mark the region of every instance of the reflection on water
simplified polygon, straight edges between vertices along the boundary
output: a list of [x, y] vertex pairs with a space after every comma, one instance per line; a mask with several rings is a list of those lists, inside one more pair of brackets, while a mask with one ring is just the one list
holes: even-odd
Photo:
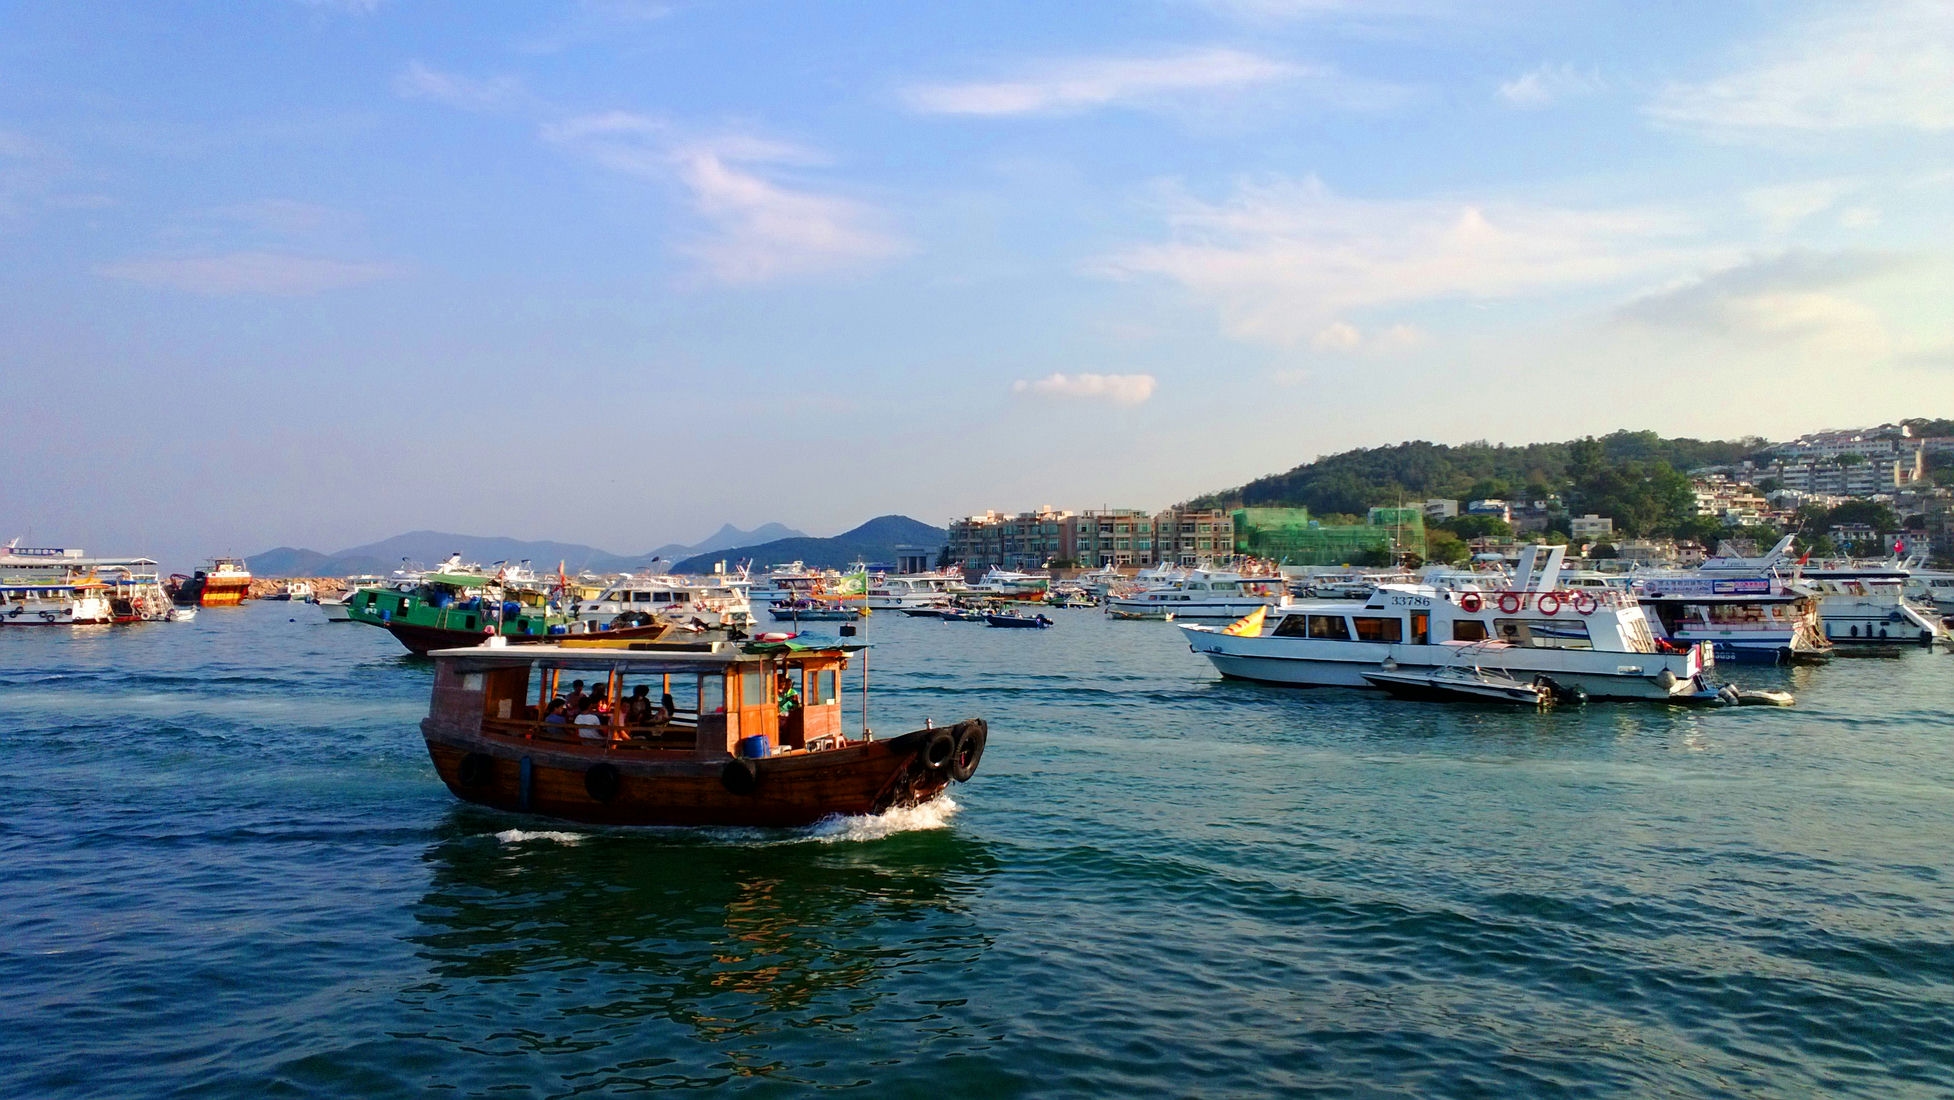
[[[578, 1072], [599, 1075], [609, 1086], [670, 1084], [757, 1074], [816, 1082], [827, 1064], [824, 1043], [853, 1036], [870, 1010], [913, 992], [917, 975], [944, 977], [973, 968], [990, 942], [966, 908], [998, 866], [985, 844], [947, 829], [911, 832], [868, 843], [826, 843], [818, 836], [733, 838], [686, 831], [509, 832], [506, 819], [457, 807], [425, 857], [432, 874], [411, 934], [431, 978], [402, 992], [402, 1003], [436, 1020], [424, 1037], [475, 1050], [545, 1050], [577, 1054]], [[508, 1019], [483, 1020], [476, 1008], [487, 1003], [514, 1009]], [[895, 1013], [925, 1027], [929, 1005]]]

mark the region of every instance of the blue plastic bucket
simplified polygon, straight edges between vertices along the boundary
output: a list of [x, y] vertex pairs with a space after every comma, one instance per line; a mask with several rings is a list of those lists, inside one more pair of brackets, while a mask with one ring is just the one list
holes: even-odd
[[770, 755], [771, 746], [767, 737], [763, 735], [755, 735], [740, 739], [736, 744], [736, 752], [738, 756], [745, 758], [764, 758]]

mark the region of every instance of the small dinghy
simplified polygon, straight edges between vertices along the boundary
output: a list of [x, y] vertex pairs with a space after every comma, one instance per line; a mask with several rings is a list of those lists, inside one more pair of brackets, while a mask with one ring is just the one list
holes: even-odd
[[1374, 686], [1400, 697], [1439, 701], [1491, 702], [1539, 707], [1551, 705], [1555, 700], [1555, 687], [1540, 677], [1532, 682], [1521, 681], [1505, 673], [1473, 667], [1448, 666], [1429, 670], [1383, 670], [1363, 672], [1364, 678]]
[[1042, 613], [1030, 616], [1010, 613], [990, 613], [982, 616], [990, 627], [1041, 629], [1049, 628], [1054, 622]]
[[899, 609], [903, 615], [910, 617], [943, 619], [949, 608], [934, 607], [904, 607]]
[[944, 622], [983, 622], [987, 619], [983, 612], [969, 609], [954, 608], [943, 610], [939, 617]]
[[167, 621], [176, 622], [191, 622], [196, 618], [197, 608], [193, 606], [173, 606], [166, 615]]

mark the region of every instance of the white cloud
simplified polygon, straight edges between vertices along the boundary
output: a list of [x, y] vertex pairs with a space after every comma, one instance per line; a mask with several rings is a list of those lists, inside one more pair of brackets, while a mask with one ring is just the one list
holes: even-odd
[[1641, 209], [1583, 210], [1513, 203], [1428, 200], [1363, 200], [1338, 197], [1312, 177], [1302, 182], [1241, 187], [1231, 200], [1217, 205], [1184, 198], [1171, 205], [1172, 240], [1129, 249], [1103, 260], [1099, 270], [1115, 277], [1160, 276], [1176, 282], [1220, 311], [1225, 329], [1236, 338], [1291, 345], [1311, 339], [1355, 312], [1439, 300], [1496, 300], [1594, 285], [1676, 268], [1701, 255], [1671, 242], [1687, 225], [1673, 214]]
[[430, 100], [465, 110], [486, 110], [496, 108], [514, 100], [522, 94], [521, 83], [512, 77], [472, 78], [436, 70], [418, 61], [409, 63], [395, 78], [393, 84], [395, 93], [405, 98]]
[[1857, 188], [1855, 181], [1844, 179], [1823, 179], [1762, 187], [1746, 191], [1741, 197], [1745, 206], [1762, 221], [1772, 234], [1782, 234], [1837, 205], [1841, 199]]
[[1362, 343], [1361, 332], [1354, 326], [1346, 322], [1337, 321], [1317, 332], [1311, 339], [1311, 347], [1323, 351], [1352, 351]]
[[1156, 378], [1149, 374], [1106, 374], [1084, 373], [1071, 375], [1056, 373], [1041, 379], [1015, 381], [1012, 387], [1013, 392], [1064, 398], [1101, 400], [1122, 406], [1136, 406], [1144, 403], [1151, 397], [1156, 387]]
[[214, 296], [254, 295], [300, 296], [371, 283], [400, 275], [400, 269], [391, 264], [347, 261], [265, 252], [237, 252], [215, 256], [129, 259], [99, 267], [98, 274], [158, 288]]
[[1301, 76], [1329, 77], [1329, 70], [1294, 65], [1231, 49], [1210, 49], [1160, 57], [1076, 59], [1047, 66], [1043, 71], [1014, 80], [914, 86], [904, 94], [911, 108], [923, 113], [992, 116], [1074, 112], [1121, 103], [1151, 100], [1176, 93], [1242, 89], [1254, 85]]
[[1647, 109], [1659, 121], [1719, 137], [1750, 138], [1869, 129], [1889, 129], [1942, 132], [1954, 129], [1954, 5], [1944, 0], [1890, 0], [1839, 5], [1792, 23], [1739, 57], [1736, 70], [1702, 82], [1674, 84], [1662, 90]]
[[1499, 85], [1498, 95], [1512, 106], [1526, 108], [1543, 107], [1563, 98], [1600, 91], [1605, 87], [1597, 68], [1579, 69], [1571, 64], [1564, 63], [1559, 65], [1545, 64]]
[[683, 247], [715, 278], [726, 283], [752, 283], [858, 266], [902, 254], [905, 244], [876, 226], [872, 210], [853, 199], [813, 192], [768, 177], [765, 171], [820, 163], [820, 157], [798, 146], [738, 135], [703, 141], [678, 140], [663, 121], [622, 111], [568, 120], [544, 128], [545, 139], [575, 147], [603, 166], [643, 178], [682, 183], [706, 229]]
[[1877, 360], [1890, 354], [1894, 343], [1878, 311], [1842, 292], [1850, 287], [1906, 270], [1915, 262], [1908, 257], [1872, 252], [1819, 253], [1794, 251], [1725, 268], [1630, 302], [1618, 311], [1619, 320], [1644, 327], [1682, 330], [1709, 337], [1750, 343], [1796, 343], [1809, 351]]

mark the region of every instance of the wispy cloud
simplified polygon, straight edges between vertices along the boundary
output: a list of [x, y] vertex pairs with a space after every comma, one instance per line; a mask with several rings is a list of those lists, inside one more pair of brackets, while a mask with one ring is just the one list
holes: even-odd
[[776, 177], [786, 170], [821, 163], [821, 157], [799, 146], [738, 135], [703, 140], [679, 138], [664, 121], [622, 111], [567, 120], [544, 128], [545, 139], [576, 148], [607, 168], [647, 179], [681, 183], [707, 228], [683, 247], [712, 277], [726, 283], [753, 283], [856, 267], [902, 254], [907, 246], [877, 226], [873, 211], [855, 200], [796, 187]]
[[1868, 251], [1817, 252], [1792, 251], [1731, 266], [1634, 300], [1617, 311], [1619, 320], [1642, 326], [1672, 329], [1743, 342], [1793, 342], [1823, 351], [1879, 357], [1891, 352], [1892, 341], [1877, 310], [1841, 292], [1853, 286], [1901, 272], [1918, 262], [1910, 256]]
[[1004, 116], [1078, 112], [1113, 105], [1151, 102], [1179, 94], [1238, 90], [1261, 84], [1307, 76], [1327, 79], [1331, 74], [1328, 69], [1296, 65], [1236, 50], [1218, 48], [1151, 57], [1085, 58], [1053, 63], [1020, 77], [1003, 80], [919, 85], [908, 89], [903, 97], [912, 109], [924, 113], [981, 116]]
[[1597, 68], [1581, 69], [1569, 63], [1541, 65], [1499, 85], [1498, 96], [1512, 106], [1523, 108], [1540, 108], [1569, 97], [1594, 93], [1603, 89], [1605, 85]]
[[348, 261], [270, 252], [236, 252], [213, 256], [135, 258], [98, 267], [100, 275], [153, 287], [210, 296], [264, 295], [269, 296], [303, 296], [381, 281], [402, 274], [401, 269], [392, 264]]
[[1086, 373], [1073, 374], [1055, 373], [1040, 379], [1015, 381], [1011, 387], [1015, 393], [1058, 398], [1097, 400], [1128, 407], [1144, 404], [1153, 395], [1157, 382], [1152, 374], [1108, 374]]
[[1298, 183], [1243, 186], [1231, 200], [1218, 204], [1182, 197], [1170, 202], [1171, 240], [1126, 250], [1102, 260], [1097, 269], [1114, 277], [1158, 276], [1175, 281], [1220, 311], [1225, 329], [1233, 337], [1292, 346], [1333, 331], [1332, 342], [1348, 337], [1333, 327], [1354, 312], [1448, 299], [1494, 300], [1558, 292], [1676, 268], [1695, 253], [1675, 241], [1688, 225], [1676, 215], [1647, 209], [1582, 210], [1508, 202], [1350, 199], [1336, 195], [1313, 177]]
[[412, 61], [393, 80], [394, 91], [404, 98], [429, 100], [465, 110], [490, 110], [513, 102], [523, 94], [522, 84], [513, 77], [472, 78], [437, 70], [419, 61]]
[[1849, 179], [1819, 179], [1755, 188], [1744, 192], [1741, 197], [1744, 206], [1763, 223], [1767, 231], [1775, 235], [1785, 233], [1838, 205], [1842, 199], [1858, 188], [1857, 182]]
[[1890, 0], [1834, 6], [1795, 22], [1738, 56], [1736, 69], [1703, 82], [1671, 84], [1653, 99], [1647, 112], [1658, 121], [1718, 137], [1752, 139], [1865, 129], [1943, 132], [1954, 129], [1954, 5], [1942, 0]]

